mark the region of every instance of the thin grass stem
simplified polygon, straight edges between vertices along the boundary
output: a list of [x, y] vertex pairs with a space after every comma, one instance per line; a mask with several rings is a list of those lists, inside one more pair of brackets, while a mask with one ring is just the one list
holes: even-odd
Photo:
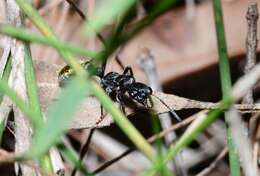
[[[230, 68], [228, 58], [228, 54], [227, 50], [225, 34], [223, 18], [222, 12], [221, 1], [219, 0], [213, 0], [213, 7], [215, 23], [216, 30], [217, 42], [219, 58], [219, 65], [221, 81], [222, 95], [223, 97], [227, 96], [230, 92], [231, 88], [231, 83]], [[240, 168], [239, 159], [233, 139], [230, 127], [227, 127], [227, 140], [229, 152], [229, 160], [231, 175], [234, 176], [240, 176]], [[225, 121], [227, 121], [227, 116], [225, 113]]]

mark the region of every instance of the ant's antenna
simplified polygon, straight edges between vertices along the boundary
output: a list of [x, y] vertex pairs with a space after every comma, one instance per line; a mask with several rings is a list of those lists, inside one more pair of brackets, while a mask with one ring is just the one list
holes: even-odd
[[153, 94], [151, 95], [153, 96], [161, 102], [164, 106], [168, 108], [170, 112], [178, 121], [183, 121], [181, 119], [174, 110], [167, 105], [162, 99], [157, 96]]

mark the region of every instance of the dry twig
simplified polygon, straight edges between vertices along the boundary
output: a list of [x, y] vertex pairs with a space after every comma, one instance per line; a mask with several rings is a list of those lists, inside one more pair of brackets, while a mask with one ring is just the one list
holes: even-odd
[[[245, 70], [245, 74], [247, 73], [253, 68], [256, 63], [257, 43], [258, 43], [257, 36], [257, 23], [259, 15], [258, 11], [257, 4], [255, 1], [254, 3], [250, 3], [248, 9], [246, 17], [247, 18], [248, 26], [248, 30], [246, 42], [247, 55], [246, 60]], [[256, 170], [258, 169], [257, 162], [258, 161], [254, 158], [257, 158], [258, 152], [258, 142], [255, 142], [255, 138], [254, 136], [258, 125], [258, 121], [257, 120], [259, 116], [259, 113], [254, 115], [253, 116], [249, 121], [249, 136], [251, 137], [253, 150], [253, 157], [254, 161], [253, 161], [255, 169]], [[254, 101], [252, 88], [251, 91], [250, 89], [244, 98], [243, 97], [243, 102], [246, 103], [253, 103]]]
[[199, 173], [195, 176], [205, 176], [210, 175], [208, 174], [212, 172], [215, 167], [216, 169], [216, 167], [221, 160], [225, 157], [228, 152], [228, 148], [226, 146], [219, 154], [216, 158], [208, 167], [204, 169]]
[[52, 166], [54, 173], [58, 176], [64, 176], [65, 174], [65, 167], [63, 163], [63, 161], [57, 148], [56, 147], [52, 147], [50, 150], [50, 157], [52, 165]]
[[[248, 8], [247, 14], [246, 16], [248, 24], [248, 29], [246, 43], [246, 57], [245, 74], [246, 74], [254, 67], [256, 63], [256, 59], [257, 43], [257, 27], [258, 13], [257, 4], [255, 3], [251, 3]], [[244, 103], [248, 104], [253, 103], [253, 96], [252, 89], [247, 91], [249, 92], [244, 96], [243, 100], [243, 104]]]

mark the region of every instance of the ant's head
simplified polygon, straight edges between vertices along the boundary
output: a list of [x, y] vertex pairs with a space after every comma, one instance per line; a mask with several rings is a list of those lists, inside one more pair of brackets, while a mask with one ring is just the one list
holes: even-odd
[[149, 97], [152, 93], [152, 89], [148, 86], [144, 84], [139, 82], [136, 82], [132, 84], [130, 88], [129, 86], [128, 92], [130, 97], [136, 101], [140, 103], [146, 107], [149, 107], [147, 101]]
[[92, 60], [88, 60], [86, 61], [81, 63], [81, 65], [90, 75], [94, 75], [99, 77], [102, 78], [104, 73], [104, 71], [103, 67], [97, 66], [94, 65], [92, 61], [91, 63]]

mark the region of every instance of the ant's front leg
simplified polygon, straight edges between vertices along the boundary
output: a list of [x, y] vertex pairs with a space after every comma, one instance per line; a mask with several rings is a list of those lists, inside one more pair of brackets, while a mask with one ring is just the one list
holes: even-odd
[[97, 122], [96, 121], [96, 126], [100, 124], [103, 120], [106, 115], [105, 113], [104, 115], [104, 109], [102, 105], [100, 105], [100, 116]]

